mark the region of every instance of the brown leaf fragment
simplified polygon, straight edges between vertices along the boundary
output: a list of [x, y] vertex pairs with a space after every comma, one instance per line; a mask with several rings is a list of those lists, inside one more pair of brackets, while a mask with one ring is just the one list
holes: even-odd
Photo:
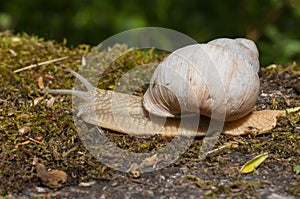
[[24, 127], [18, 130], [20, 131], [18, 131], [21, 135], [25, 134], [31, 130], [31, 127], [27, 126]]
[[152, 166], [154, 169], [156, 166], [156, 165], [160, 160], [157, 156], [157, 154], [155, 154], [150, 157], [146, 158], [140, 163], [133, 163], [127, 171], [128, 172], [130, 172], [133, 178], [139, 178], [141, 175], [141, 170], [146, 167]]
[[157, 156], [157, 154], [155, 154], [150, 157], [144, 159], [140, 165], [140, 167], [146, 167], [151, 166], [155, 167], [157, 163], [159, 160]]
[[38, 85], [40, 89], [43, 89], [44, 88], [44, 84], [43, 77], [41, 76], [39, 76], [38, 81]]
[[33, 104], [36, 105], [42, 100], [43, 100], [44, 97], [42, 96], [40, 97], [38, 97], [33, 100]]
[[46, 74], [45, 73], [45, 78], [51, 81], [55, 79], [52, 75]]
[[30, 115], [23, 113], [19, 114], [16, 118], [17, 119], [28, 117]]
[[9, 111], [8, 109], [7, 116], [11, 116], [14, 115], [14, 114], [16, 110], [14, 109], [10, 109]]
[[67, 175], [64, 171], [58, 170], [54, 170], [48, 171], [44, 165], [38, 162], [38, 160], [35, 156], [32, 164], [36, 167], [36, 171], [38, 176], [41, 180], [44, 185], [50, 188], [58, 188], [62, 187], [63, 183], [65, 183], [67, 179], [68, 176]]
[[41, 136], [37, 136], [35, 139], [35, 140], [40, 141], [44, 140], [43, 139], [43, 137]]
[[51, 97], [48, 101], [47, 99], [47, 105], [45, 105], [49, 108], [51, 108], [52, 107], [54, 103], [56, 98], [55, 97]]

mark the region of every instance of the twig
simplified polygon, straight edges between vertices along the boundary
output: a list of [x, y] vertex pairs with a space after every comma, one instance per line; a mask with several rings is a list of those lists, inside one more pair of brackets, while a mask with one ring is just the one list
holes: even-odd
[[20, 69], [14, 71], [14, 73], [17, 73], [23, 71], [28, 70], [32, 68], [40, 66], [45, 65], [59, 61], [64, 60], [68, 58], [68, 56], [64, 56], [66, 57], [57, 58], [57, 59], [50, 60], [43, 62], [35, 64], [30, 65]]
[[203, 159], [208, 155], [218, 152], [222, 151], [223, 149], [230, 148], [236, 148], [238, 146], [238, 142], [233, 141], [229, 141], [231, 142], [228, 142], [218, 148], [208, 151], [203, 154], [203, 157], [200, 157]]
[[[36, 143], [40, 144], [41, 142], [32, 138], [28, 137], [29, 140]], [[26, 137], [27, 137], [27, 136], [26, 135]]]

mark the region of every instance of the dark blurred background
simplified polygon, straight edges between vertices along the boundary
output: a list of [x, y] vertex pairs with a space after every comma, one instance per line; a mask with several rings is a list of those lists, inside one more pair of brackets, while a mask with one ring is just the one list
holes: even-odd
[[273, 63], [282, 63], [300, 60], [300, 4], [299, 0], [213, 0], [206, 1], [200, 0], [152, 0], [148, 1], [128, 0], [50, 0], [46, 1], [42, 0], [0, 0], [0, 30], [11, 30], [15, 33], [24, 32], [59, 41], [67, 40], [68, 45], [73, 46], [82, 43], [87, 43], [95, 46], [105, 39], [113, 35], [122, 31], [134, 28], [148, 26], [156, 26], [173, 29], [181, 32], [193, 38], [199, 42], [206, 42], [215, 38], [222, 37], [246, 37], [255, 41], [260, 49], [262, 65], [267, 65]]

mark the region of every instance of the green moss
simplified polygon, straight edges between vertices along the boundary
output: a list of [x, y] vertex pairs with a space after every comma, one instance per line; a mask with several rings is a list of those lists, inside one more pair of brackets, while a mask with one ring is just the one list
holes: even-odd
[[[100, 178], [107, 179], [112, 175], [113, 170], [107, 168], [103, 165], [97, 162], [88, 152], [81, 143], [74, 125], [71, 111], [72, 105], [70, 96], [55, 96], [55, 102], [50, 107], [47, 103], [51, 96], [44, 93], [38, 84], [38, 78], [42, 75], [44, 87], [68, 89], [73, 87], [74, 77], [63, 69], [69, 67], [77, 71], [81, 64], [81, 57], [88, 54], [91, 49], [89, 45], [80, 45], [75, 48], [67, 48], [64, 43], [58, 43], [54, 41], [45, 41], [41, 38], [24, 34], [13, 35], [9, 32], [0, 32], [0, 84], [2, 85], [0, 89], [0, 102], [1, 108], [0, 119], [0, 130], [1, 134], [0, 141], [2, 148], [0, 156], [1, 162], [0, 177], [2, 181], [0, 188], [0, 194], [6, 194], [9, 192], [21, 190], [25, 187], [29, 187], [31, 183], [35, 184], [39, 183], [37, 177], [33, 175], [31, 161], [35, 155], [45, 162], [46, 167], [66, 170], [74, 179], [70, 181], [75, 183], [92, 177], [98, 179]], [[116, 45], [110, 52], [122, 53], [129, 52], [112, 63], [107, 70], [103, 77], [104, 81], [100, 81], [99, 87], [107, 89], [116, 84], [116, 80], [123, 74], [135, 66], [148, 63], [152, 60], [161, 61], [165, 55], [161, 56], [152, 49], [140, 51], [133, 50], [121, 45]], [[27, 66], [59, 58], [68, 56], [68, 59], [46, 65], [36, 67], [16, 73], [13, 71]], [[141, 149], [147, 151], [157, 147], [146, 143], [129, 150], [135, 151]], [[18, 131], [28, 125], [31, 130], [23, 134]], [[54, 79], [47, 79], [47, 75], [51, 75]], [[13, 182], [18, 182], [12, 186], [6, 186]], [[125, 145], [131, 148], [131, 143]], [[10, 176], [16, 176], [13, 180]], [[17, 169], [15, 165], [19, 165]], [[29, 179], [30, 183], [26, 183]], [[33, 103], [37, 100], [36, 104]]]
[[[71, 103], [70, 99], [61, 101], [62, 98], [58, 97], [52, 107], [47, 108], [47, 100], [50, 98], [42, 92], [38, 85], [38, 78], [42, 76], [47, 87], [51, 82], [51, 86], [64, 84], [64, 86], [72, 88], [72, 79], [65, 80], [63, 67], [67, 66], [76, 69], [80, 63], [81, 56], [87, 54], [90, 47], [85, 45], [70, 49], [63, 44], [52, 41], [44, 41], [43, 39], [25, 34], [12, 35], [10, 32], [0, 32], [0, 103], [1, 107], [0, 116], [0, 124], [1, 162], [0, 177], [2, 181], [0, 188], [0, 194], [6, 194], [9, 192], [21, 190], [25, 187], [29, 187], [33, 183], [38, 183], [37, 178], [33, 175], [31, 162], [34, 156], [36, 156], [46, 160], [46, 166], [63, 169], [64, 166], [70, 164], [70, 160], [64, 159], [59, 155], [55, 158], [55, 154], [63, 154], [71, 145], [70, 140], [74, 140], [78, 141], [76, 129], [68, 124], [72, 124], [72, 115], [65, 113], [71, 109]], [[13, 71], [29, 65], [62, 57], [69, 56], [69, 59], [44, 66], [40, 66], [17, 73]], [[19, 130], [26, 126], [30, 127], [30, 131], [23, 134]], [[50, 74], [56, 78], [54, 80], [50, 80], [45, 77]], [[34, 101], [40, 97], [42, 98], [34, 105]], [[54, 138], [57, 142], [51, 142]], [[13, 186], [7, 186], [13, 182]], [[60, 163], [56, 160], [62, 160]]]
[[271, 183], [265, 180], [263, 181], [239, 181], [233, 182], [225, 186], [219, 186], [214, 189], [207, 192], [206, 192], [204, 196], [199, 198], [220, 198], [220, 196], [224, 197], [225, 198], [234, 198], [238, 199], [251, 198], [261, 198], [261, 197], [257, 190], [264, 187], [265, 185], [269, 185]]

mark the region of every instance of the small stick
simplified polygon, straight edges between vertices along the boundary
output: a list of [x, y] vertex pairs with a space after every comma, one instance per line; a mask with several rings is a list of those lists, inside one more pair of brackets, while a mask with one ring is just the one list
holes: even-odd
[[29, 137], [27, 137], [30, 141], [40, 144], [41, 142]]
[[68, 56], [64, 56], [66, 57], [57, 58], [57, 59], [50, 60], [43, 62], [35, 64], [30, 65], [20, 69], [15, 70], [14, 73], [17, 73], [23, 71], [28, 70], [35, 67], [45, 65], [59, 61], [63, 60], [68, 58]]
[[208, 151], [207, 151], [204, 153], [202, 158], [206, 157], [208, 155], [212, 154], [216, 152], [218, 152], [224, 149], [232, 147], [233, 148], [237, 147], [238, 145], [238, 143], [234, 141], [229, 141], [231, 142], [228, 142], [218, 148]]

